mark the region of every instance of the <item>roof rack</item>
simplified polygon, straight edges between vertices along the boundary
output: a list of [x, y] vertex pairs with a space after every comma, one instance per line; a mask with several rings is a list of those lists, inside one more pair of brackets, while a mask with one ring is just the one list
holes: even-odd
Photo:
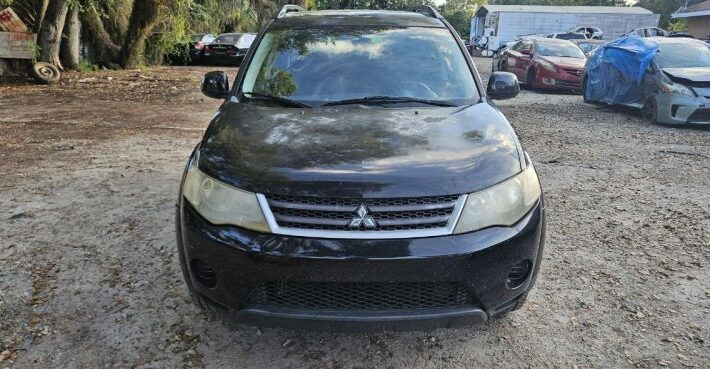
[[300, 6], [291, 4], [287, 4], [289, 5], [284, 5], [280, 11], [277, 16], [277, 18], [281, 18], [285, 17], [288, 13], [297, 12], [302, 12], [306, 10]]
[[426, 16], [438, 19], [442, 19], [442, 17], [438, 11], [433, 7], [428, 5], [422, 5], [413, 8], [412, 11], [418, 13], [422, 14]]

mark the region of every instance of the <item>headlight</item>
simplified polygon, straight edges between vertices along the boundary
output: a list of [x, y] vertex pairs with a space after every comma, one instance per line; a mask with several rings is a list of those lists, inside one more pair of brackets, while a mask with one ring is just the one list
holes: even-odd
[[661, 89], [663, 93], [693, 97], [697, 95], [689, 88], [683, 85], [671, 83], [667, 83], [663, 82], [661, 85]]
[[544, 69], [551, 72], [556, 72], [558, 71], [556, 67], [552, 64], [549, 62], [542, 60], [540, 61], [539, 61], [538, 65]]
[[233, 225], [261, 232], [271, 232], [255, 194], [232, 187], [218, 181], [206, 175], [193, 166], [188, 169], [182, 190], [183, 195], [199, 214], [211, 223], [217, 225]]
[[470, 232], [492, 226], [511, 226], [520, 220], [535, 204], [541, 196], [541, 189], [537, 175], [532, 165], [529, 165], [527, 169], [514, 177], [485, 190], [469, 194], [457, 224], [454, 231], [455, 234]]

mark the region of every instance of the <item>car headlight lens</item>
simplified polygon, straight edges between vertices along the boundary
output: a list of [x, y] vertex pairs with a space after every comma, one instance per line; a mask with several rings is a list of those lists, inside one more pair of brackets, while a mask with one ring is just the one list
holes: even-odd
[[484, 190], [469, 194], [457, 224], [454, 231], [455, 234], [465, 233], [493, 226], [511, 226], [520, 220], [535, 204], [541, 196], [541, 189], [537, 175], [532, 165], [529, 165], [523, 172], [503, 182]]
[[227, 185], [210, 177], [198, 170], [194, 165], [188, 169], [182, 190], [183, 195], [199, 214], [211, 223], [217, 225], [233, 225], [260, 232], [271, 232], [258, 201], [256, 194], [241, 190]]
[[549, 62], [542, 60], [539, 62], [539, 66], [544, 69], [551, 72], [557, 72], [557, 68], [552, 64]]
[[689, 88], [683, 85], [671, 83], [665, 83], [665, 82], [661, 84], [661, 88], [662, 92], [669, 94], [687, 96], [691, 97], [695, 97], [695, 93]]

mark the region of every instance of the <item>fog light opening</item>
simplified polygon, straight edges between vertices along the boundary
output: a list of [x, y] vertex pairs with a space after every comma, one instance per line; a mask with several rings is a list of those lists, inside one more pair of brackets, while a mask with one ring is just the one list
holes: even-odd
[[509, 289], [514, 289], [518, 288], [524, 284], [527, 280], [530, 274], [532, 265], [531, 261], [526, 259], [518, 262], [509, 272], [507, 276], [506, 284]]
[[196, 280], [206, 287], [208, 288], [212, 288], [216, 287], [217, 283], [217, 277], [215, 272], [212, 266], [205, 262], [199, 259], [193, 259], [191, 263], [191, 269], [192, 273]]

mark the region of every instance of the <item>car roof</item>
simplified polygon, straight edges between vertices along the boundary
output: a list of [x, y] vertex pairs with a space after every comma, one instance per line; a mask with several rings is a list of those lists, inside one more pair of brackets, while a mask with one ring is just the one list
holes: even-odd
[[589, 43], [590, 44], [603, 44], [607, 42], [607, 41], [595, 39], [577, 39], [573, 40], [568, 40], [575, 44]]
[[323, 27], [334, 26], [380, 26], [403, 27], [426, 27], [445, 28], [444, 23], [439, 19], [415, 12], [376, 10], [322, 10], [320, 11], [303, 11], [287, 13], [284, 17], [275, 19], [269, 27], [274, 28]]
[[536, 37], [531, 39], [532, 41], [542, 43], [550, 43], [567, 44], [572, 42], [569, 40], [554, 38]]
[[700, 40], [690, 38], [670, 37], [649, 37], [645, 39], [654, 42], [658, 44], [683, 43], [690, 44], [697, 44], [701, 43], [704, 44], [704, 42]]

